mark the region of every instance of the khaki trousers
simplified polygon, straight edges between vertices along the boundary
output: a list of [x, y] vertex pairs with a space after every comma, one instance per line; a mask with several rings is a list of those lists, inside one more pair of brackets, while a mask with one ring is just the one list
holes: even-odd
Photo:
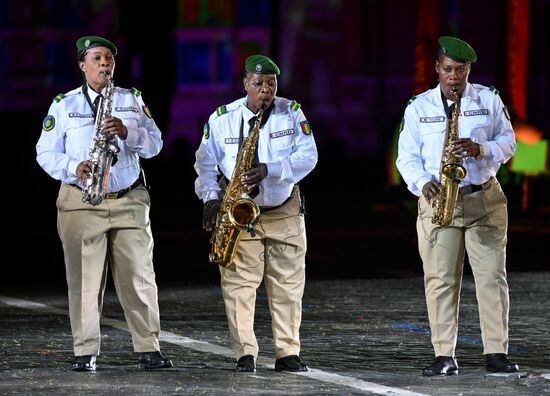
[[58, 215], [58, 232], [63, 245], [67, 279], [70, 320], [73, 337], [75, 355], [98, 355], [100, 351], [100, 319], [107, 276], [107, 263], [110, 264], [113, 280], [132, 338], [135, 352], [159, 351], [160, 322], [156, 282], [152, 259], [153, 241], [149, 218], [150, 197], [148, 191], [142, 186], [137, 187], [118, 199], [105, 199], [95, 207], [82, 202], [82, 194], [80, 190], [62, 183], [57, 201]]
[[509, 298], [505, 267], [507, 232], [507, 200], [496, 178], [492, 178], [484, 185], [483, 190], [466, 195], [459, 194], [452, 224], [448, 227], [443, 227], [432, 224], [432, 209], [423, 196], [419, 199], [419, 212], [417, 220], [417, 230], [419, 241], [419, 250], [423, 263], [425, 291], [433, 347], [436, 356], [455, 356], [455, 351], [458, 329], [458, 315], [464, 256], [466, 251], [474, 275], [484, 353], [508, 353], [508, 328]]
[[281, 207], [261, 214], [260, 220], [255, 228], [256, 236], [252, 239], [248, 233], [243, 232], [234, 261], [235, 267], [226, 268], [220, 267], [222, 291], [228, 320], [232, 348], [237, 358], [246, 355], [257, 356], [259, 349], [254, 330], [254, 316], [257, 290], [263, 279], [271, 315], [276, 358], [292, 355], [299, 355], [300, 349], [299, 331], [302, 313], [302, 300], [305, 283], [305, 268], [306, 238], [304, 218], [300, 211], [299, 190], [295, 188], [291, 199]]

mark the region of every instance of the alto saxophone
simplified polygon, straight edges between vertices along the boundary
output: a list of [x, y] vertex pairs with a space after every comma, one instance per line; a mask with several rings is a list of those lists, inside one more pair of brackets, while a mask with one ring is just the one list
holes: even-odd
[[242, 184], [242, 178], [244, 173], [251, 168], [253, 161], [261, 123], [265, 108], [262, 107], [257, 114], [257, 118], [248, 136], [240, 149], [232, 176], [225, 193], [218, 214], [216, 223], [210, 241], [212, 245], [209, 261], [217, 263], [223, 267], [229, 267], [233, 260], [241, 237], [242, 231], [246, 231], [255, 236], [254, 227], [260, 217], [260, 209], [250, 197]]
[[106, 72], [101, 75], [107, 82], [105, 93], [98, 106], [94, 128], [94, 132], [89, 155], [90, 166], [91, 170], [87, 175], [85, 182], [85, 186], [82, 192], [82, 201], [95, 206], [99, 204], [104, 198], [108, 181], [109, 174], [113, 160], [120, 150], [115, 139], [103, 131], [103, 121], [112, 115], [112, 102], [114, 90], [114, 85], [112, 75]]
[[452, 155], [453, 143], [459, 137], [458, 130], [458, 119], [460, 112], [460, 98], [458, 92], [458, 86], [453, 86], [451, 90], [455, 103], [455, 107], [450, 120], [448, 120], [448, 124], [444, 142], [439, 177], [440, 175], [440, 184], [439, 191], [432, 203], [433, 210], [432, 223], [437, 225], [446, 226], [450, 225], [453, 219], [459, 188], [459, 184], [466, 175], [466, 170], [462, 165], [462, 159], [456, 157]]

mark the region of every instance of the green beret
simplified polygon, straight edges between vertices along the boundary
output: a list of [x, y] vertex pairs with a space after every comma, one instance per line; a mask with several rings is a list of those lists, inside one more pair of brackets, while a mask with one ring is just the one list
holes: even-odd
[[477, 60], [477, 56], [473, 48], [466, 42], [460, 39], [454, 37], [448, 36], [443, 36], [439, 38], [439, 43], [441, 51], [444, 55], [458, 62], [468, 62], [472, 63]]
[[76, 44], [77, 48], [77, 52], [79, 55], [84, 52], [91, 48], [101, 46], [109, 48], [114, 56], [116, 56], [118, 51], [114, 43], [104, 38], [96, 36], [83, 36], [77, 40]]
[[245, 68], [247, 72], [258, 74], [272, 74], [279, 75], [280, 71], [277, 65], [269, 58], [265, 56], [261, 55], [251, 55], [246, 60], [246, 66]]

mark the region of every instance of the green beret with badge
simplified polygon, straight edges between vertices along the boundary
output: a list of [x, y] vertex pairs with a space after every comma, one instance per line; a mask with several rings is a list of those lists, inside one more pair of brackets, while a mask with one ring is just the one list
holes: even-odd
[[116, 56], [118, 52], [117, 48], [114, 43], [104, 38], [97, 36], [83, 36], [78, 39], [76, 43], [77, 51], [79, 56], [84, 53], [88, 50], [92, 48], [101, 46], [109, 48], [114, 56]]
[[477, 60], [477, 56], [473, 48], [466, 42], [458, 38], [450, 36], [443, 36], [438, 39], [441, 52], [446, 56], [452, 59], [457, 62], [466, 63], [473, 63]]
[[248, 72], [258, 74], [273, 74], [278, 75], [280, 74], [280, 70], [276, 64], [272, 60], [266, 56], [262, 55], [253, 55], [246, 58], [246, 63], [245, 70]]

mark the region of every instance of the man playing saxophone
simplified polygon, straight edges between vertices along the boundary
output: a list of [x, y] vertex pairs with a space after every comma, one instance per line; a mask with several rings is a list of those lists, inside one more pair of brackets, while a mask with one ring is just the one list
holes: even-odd
[[[204, 202], [203, 227], [208, 231], [217, 230], [225, 216], [225, 208], [219, 209], [222, 203], [234, 201], [241, 197], [227, 197], [233, 190], [242, 192], [254, 200], [260, 210], [259, 218], [251, 230], [242, 232], [233, 259], [226, 265], [216, 252], [223, 252], [224, 248], [212, 250], [211, 260], [220, 264], [221, 284], [226, 310], [232, 346], [237, 360], [236, 372], [255, 372], [259, 348], [254, 332], [254, 314], [257, 290], [263, 281], [272, 317], [272, 328], [275, 344], [275, 371], [308, 371], [300, 356], [300, 341], [299, 334], [305, 278], [306, 235], [303, 210], [298, 184], [317, 164], [317, 149], [309, 124], [298, 103], [276, 95], [279, 69], [271, 59], [260, 54], [247, 57], [243, 84], [246, 96], [219, 108], [211, 115], [204, 127], [202, 140], [196, 154], [195, 169], [198, 175], [195, 184], [196, 195]], [[248, 134], [256, 136], [256, 128], [260, 128], [253, 160], [246, 171], [237, 160], [248, 156], [239, 156], [239, 150], [248, 150]], [[233, 186], [235, 182], [242, 183], [243, 188], [226, 189], [226, 185]], [[256, 122], [256, 115], [261, 122]]]
[[[397, 166], [410, 191], [419, 197], [417, 224], [419, 251], [423, 262], [425, 293], [435, 358], [432, 364], [421, 371], [426, 376], [457, 374], [458, 366], [455, 356], [458, 328], [458, 315], [463, 263], [466, 252], [475, 279], [486, 368], [487, 372], [517, 372], [519, 367], [508, 359], [508, 325], [509, 299], [505, 263], [507, 232], [507, 200], [495, 176], [500, 166], [511, 158], [515, 151], [515, 138], [509, 115], [495, 88], [467, 82], [472, 64], [478, 57], [469, 43], [454, 37], [444, 36], [439, 39], [439, 50], [435, 65], [440, 85], [412, 98], [406, 108], [399, 136]], [[447, 163], [465, 171], [454, 181], [439, 174]], [[440, 192], [454, 189], [453, 183], [458, 183], [458, 193], [455, 200], [440, 199]], [[452, 214], [449, 224], [431, 220], [448, 211]], [[451, 132], [458, 132], [458, 136], [447, 138]], [[457, 126], [447, 120], [456, 119]]]
[[[159, 346], [160, 322], [156, 282], [152, 259], [153, 239], [149, 218], [150, 197], [141, 176], [140, 157], [149, 158], [158, 154], [163, 145], [160, 132], [138, 90], [113, 87], [112, 82], [116, 62], [117, 48], [111, 41], [97, 36], [84, 36], [76, 41], [78, 66], [84, 78], [83, 85], [65, 94], [59, 94], [54, 100], [43, 123], [40, 137], [36, 147], [38, 164], [53, 178], [61, 181], [57, 202], [58, 216], [58, 233], [63, 245], [69, 301], [69, 310], [75, 356], [71, 368], [76, 371], [94, 371], [100, 350], [100, 320], [107, 277], [107, 262], [110, 266], [113, 280], [132, 338], [134, 351], [139, 353], [138, 367], [145, 369], [172, 367], [172, 362], [161, 355]], [[100, 176], [106, 185], [101, 187], [100, 199], [92, 203], [83, 201], [83, 193], [88, 185], [92, 164], [89, 153], [110, 149], [101, 145], [100, 141], [108, 141], [117, 146], [115, 158], [110, 158], [108, 164], [98, 164], [109, 171], [111, 175]], [[109, 138], [96, 139], [96, 133], [100, 133]]]

